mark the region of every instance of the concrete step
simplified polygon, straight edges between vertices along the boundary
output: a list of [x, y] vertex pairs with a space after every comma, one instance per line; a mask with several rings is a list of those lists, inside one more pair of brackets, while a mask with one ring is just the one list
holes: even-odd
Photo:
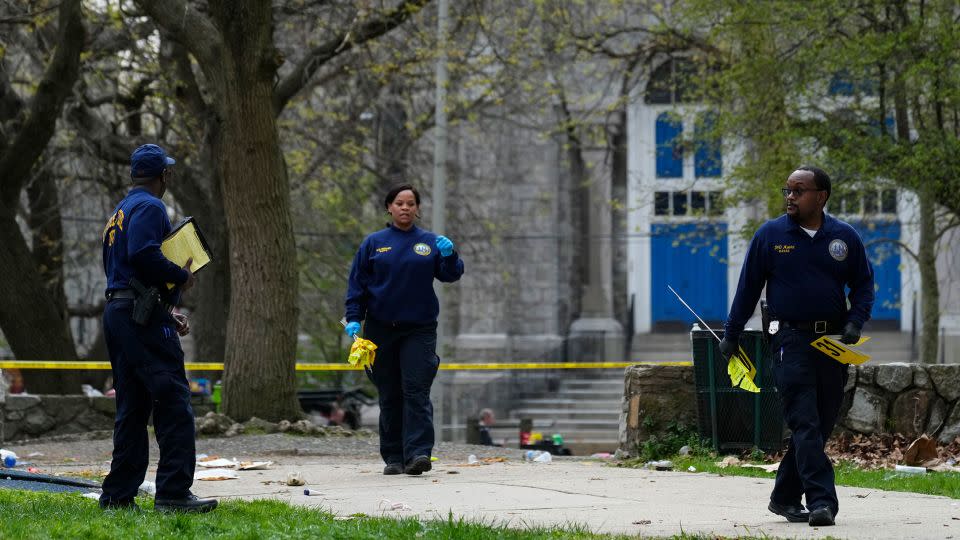
[[[553, 419], [552, 425], [543, 429], [564, 433], [573, 430], [579, 431], [586, 430], [611, 430], [611, 432], [618, 432], [619, 428], [619, 414], [615, 417], [607, 418], [597, 418], [577, 419], [557, 418]], [[535, 431], [541, 430], [535, 427]]]
[[559, 392], [556, 394], [559, 398], [561, 396], [566, 399], [585, 400], [610, 400], [622, 398], [623, 392], [622, 384], [621, 387], [602, 390], [580, 389], [571, 389]]
[[535, 399], [525, 399], [517, 402], [517, 408], [537, 408], [564, 411], [570, 409], [599, 410], [619, 410], [621, 406], [621, 401], [619, 398], [613, 399], [579, 400], [563, 398], [537, 398]]
[[549, 417], [558, 421], [562, 419], [600, 419], [619, 418], [620, 411], [616, 409], [585, 409], [581, 408], [560, 410], [554, 409], [530, 408], [521, 408], [511, 410], [511, 414], [519, 418]]
[[623, 392], [623, 373], [617, 377], [608, 379], [593, 379], [577, 381], [560, 381], [560, 386], [557, 390], [557, 394], [564, 394], [568, 392]]

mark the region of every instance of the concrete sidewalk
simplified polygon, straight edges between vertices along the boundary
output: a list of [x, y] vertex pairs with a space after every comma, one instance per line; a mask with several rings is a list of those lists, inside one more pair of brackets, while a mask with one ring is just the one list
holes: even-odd
[[[381, 475], [381, 465], [371, 461], [332, 456], [286, 458], [269, 471], [241, 471], [239, 480], [195, 483], [195, 492], [203, 496], [250, 499], [272, 498], [295, 504], [322, 508], [343, 516], [358, 513], [377, 516], [417, 517], [423, 519], [446, 519], [449, 513], [469, 520], [521, 528], [534, 525], [585, 525], [590, 531], [660, 536], [694, 533], [728, 536], [747, 535], [760, 537], [873, 539], [960, 538], [960, 501], [949, 498], [857, 488], [840, 488], [841, 511], [836, 526], [817, 529], [804, 524], [792, 524], [765, 510], [773, 480], [680, 472], [661, 472], [609, 467], [594, 461], [555, 461], [549, 465], [511, 461], [473, 466], [440, 458], [432, 471], [418, 477]], [[309, 488], [323, 493], [319, 496], [303, 496], [303, 488], [289, 487], [282, 483], [288, 472], [301, 471]], [[399, 509], [391, 509], [393, 502], [404, 505]]]

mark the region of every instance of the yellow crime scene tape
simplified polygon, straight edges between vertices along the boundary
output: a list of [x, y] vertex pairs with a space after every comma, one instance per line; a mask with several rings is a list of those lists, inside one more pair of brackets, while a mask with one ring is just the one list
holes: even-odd
[[[693, 366], [692, 360], [678, 362], [579, 362], [561, 363], [539, 362], [513, 363], [453, 363], [441, 364], [440, 370], [514, 370], [537, 369], [602, 369], [623, 368], [638, 365], [677, 366]], [[84, 361], [2, 360], [0, 364], [0, 369], [70, 369], [111, 370], [110, 362]], [[358, 371], [364, 368], [346, 363], [296, 363], [296, 371]], [[187, 370], [200, 371], [223, 371], [224, 363], [202, 362], [189, 362], [184, 364]]]

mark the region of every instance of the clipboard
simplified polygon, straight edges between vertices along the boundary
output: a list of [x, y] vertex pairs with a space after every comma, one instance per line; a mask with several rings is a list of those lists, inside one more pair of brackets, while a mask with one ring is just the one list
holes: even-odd
[[[178, 266], [183, 267], [189, 259], [193, 259], [190, 268], [191, 272], [197, 272], [211, 262], [212, 258], [210, 247], [195, 221], [193, 217], [185, 217], [161, 243], [161, 251], [166, 258]], [[173, 288], [173, 284], [168, 283], [168, 288]]]

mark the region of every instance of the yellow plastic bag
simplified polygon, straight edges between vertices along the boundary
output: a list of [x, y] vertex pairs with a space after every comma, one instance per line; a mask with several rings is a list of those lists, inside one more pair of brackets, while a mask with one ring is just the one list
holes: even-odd
[[371, 368], [375, 360], [375, 351], [377, 347], [372, 341], [357, 337], [352, 345], [348, 360], [351, 365], [357, 366], [366, 369]]

